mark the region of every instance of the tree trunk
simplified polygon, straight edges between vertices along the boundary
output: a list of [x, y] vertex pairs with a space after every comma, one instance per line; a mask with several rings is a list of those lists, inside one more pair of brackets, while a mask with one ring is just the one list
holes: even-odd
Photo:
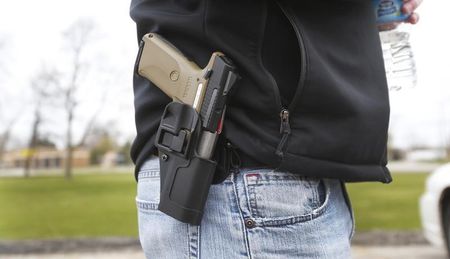
[[6, 146], [8, 142], [10, 136], [10, 132], [11, 131], [7, 130], [2, 134], [0, 136], [0, 162], [2, 161], [4, 152], [5, 152]]
[[20, 117], [19, 113], [14, 116], [14, 119], [7, 124], [6, 128], [3, 133], [3, 134], [0, 135], [0, 161], [2, 161], [4, 153], [5, 153], [7, 146], [11, 136], [11, 132], [13, 127], [17, 121]]
[[72, 166], [73, 154], [72, 135], [72, 127], [73, 115], [73, 111], [69, 111], [68, 114], [68, 124], [66, 140], [66, 152], [65, 171], [65, 176], [66, 180], [70, 180], [72, 177]]
[[30, 169], [34, 154], [34, 150], [36, 149], [39, 132], [38, 133], [40, 122], [41, 124], [41, 117], [38, 111], [36, 111], [34, 120], [33, 124], [31, 137], [28, 145], [28, 149], [26, 154], [26, 158], [24, 168], [24, 177], [27, 178], [30, 176]]
[[0, 158], [1, 160], [4, 150], [6, 149], [6, 145], [8, 141], [10, 133], [8, 132], [10, 131], [5, 131], [4, 133], [0, 135]]

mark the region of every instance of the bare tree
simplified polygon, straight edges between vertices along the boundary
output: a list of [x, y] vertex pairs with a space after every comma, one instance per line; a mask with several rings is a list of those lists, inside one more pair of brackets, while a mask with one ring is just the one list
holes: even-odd
[[85, 128], [81, 138], [77, 146], [82, 147], [86, 145], [87, 138], [94, 128], [96, 124], [98, 117], [103, 109], [106, 101], [107, 95], [107, 90], [105, 90], [101, 98], [99, 107], [97, 109], [93, 114], [91, 118], [88, 122]]
[[23, 109], [15, 112], [13, 116], [12, 115], [10, 119], [4, 118], [0, 116], [0, 123], [3, 127], [0, 132], [0, 161], [2, 161], [3, 156], [6, 150], [7, 146], [11, 139], [11, 133], [13, 128], [17, 122], [21, 117]]
[[61, 87], [61, 92], [64, 102], [64, 108], [66, 115], [67, 128], [66, 135], [66, 150], [65, 173], [65, 179], [71, 179], [72, 175], [73, 145], [73, 125], [75, 110], [78, 104], [77, 96], [77, 92], [80, 86], [80, 79], [83, 73], [83, 69], [86, 65], [83, 61], [83, 56], [92, 38], [94, 27], [94, 23], [90, 20], [83, 19], [77, 21], [63, 34], [66, 42], [68, 43], [69, 49], [71, 55], [70, 64], [71, 70], [69, 76], [69, 81], [66, 86]]
[[1, 162], [8, 143], [11, 137], [11, 133], [12, 129], [19, 118], [19, 116], [15, 116], [13, 119], [6, 123], [4, 124], [6, 125], [2, 132], [0, 134], [0, 160]]
[[33, 112], [33, 120], [31, 134], [28, 144], [28, 149], [25, 162], [24, 171], [24, 176], [29, 178], [31, 164], [40, 136], [39, 128], [43, 121], [42, 111], [44, 107], [51, 99], [56, 97], [58, 93], [56, 88], [60, 85], [59, 79], [59, 75], [56, 70], [52, 70], [42, 69], [32, 81], [31, 86], [31, 90], [33, 94], [34, 111]]

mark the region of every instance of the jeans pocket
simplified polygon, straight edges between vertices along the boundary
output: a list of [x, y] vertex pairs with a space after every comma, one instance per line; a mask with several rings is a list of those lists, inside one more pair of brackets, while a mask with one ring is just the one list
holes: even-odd
[[269, 172], [259, 171], [261, 172], [253, 172], [246, 174], [244, 178], [246, 195], [250, 214], [253, 219], [263, 225], [284, 225], [309, 221], [322, 215], [326, 209], [330, 194], [330, 189], [326, 181], [319, 179], [309, 178], [286, 172], [269, 171]]
[[136, 201], [138, 209], [147, 211], [150, 210], [157, 210], [160, 198], [160, 179], [159, 162], [158, 158], [152, 158], [143, 165], [139, 171], [138, 176], [137, 192]]

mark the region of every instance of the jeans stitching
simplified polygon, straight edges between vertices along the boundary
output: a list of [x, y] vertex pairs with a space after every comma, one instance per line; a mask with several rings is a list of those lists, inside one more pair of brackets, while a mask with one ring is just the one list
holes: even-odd
[[286, 171], [267, 170], [255, 169], [251, 169], [253, 170], [245, 171], [244, 174], [249, 174], [256, 173], [260, 174], [260, 181], [281, 181], [292, 180], [299, 181], [297, 180], [306, 181], [319, 181], [319, 179], [311, 177], [304, 176]]
[[158, 203], [154, 203], [146, 201], [138, 200], [140, 199], [136, 198], [136, 204], [138, 208], [138, 209], [145, 210], [157, 210], [158, 208]]
[[201, 238], [201, 234], [200, 227], [202, 226], [198, 225], [197, 228], [197, 237], [198, 235], [197, 242], [197, 249], [198, 253], [197, 251], [198, 254], [197, 255], [199, 259], [201, 256], [201, 248], [200, 244]]
[[160, 176], [160, 171], [157, 169], [152, 169], [150, 170], [143, 170], [138, 173], [138, 179], [152, 178], [156, 178]]
[[244, 179], [244, 183], [245, 183], [244, 187], [246, 194], [250, 215], [254, 215], [257, 217], [261, 217], [259, 212], [258, 209], [256, 195], [256, 191], [254, 187], [256, 185], [258, 185], [258, 181], [259, 177], [256, 176], [256, 180], [255, 183], [250, 183], [250, 182], [247, 176], [245, 176]]
[[309, 214], [305, 215], [286, 217], [271, 218], [259, 219], [255, 219], [258, 225], [271, 227], [282, 226], [305, 222], [310, 221], [319, 217], [325, 213], [328, 209], [331, 197], [331, 188], [330, 184], [326, 181], [324, 181], [325, 186], [326, 190], [326, 198], [323, 204], [318, 208], [314, 210]]
[[[308, 181], [312, 180], [312, 179], [304, 177], [298, 176], [300, 177], [294, 176], [287, 176], [279, 175], [281, 176], [273, 175], [264, 175], [260, 181], [263, 182], [268, 182], [287, 181]], [[279, 172], [282, 173], [284, 172]]]
[[189, 259], [191, 259], [192, 256], [191, 251], [191, 232], [189, 228], [189, 225], [187, 224], [185, 224], [186, 228], [186, 232], [188, 237], [187, 240], [187, 245], [186, 243], [187, 250], [187, 254]]
[[187, 238], [187, 254], [189, 259], [191, 259], [191, 249], [190, 242], [191, 238], [190, 229], [188, 224], [185, 224], [186, 228]]
[[[255, 181], [250, 181], [246, 176], [250, 173], [248, 172], [242, 176], [248, 204], [250, 216], [254, 218], [256, 222], [260, 222], [264, 226], [279, 226], [304, 222], [312, 220], [322, 215], [326, 210], [330, 196], [331, 188], [325, 180], [303, 177], [295, 175], [276, 174], [273, 170], [267, 173], [263, 173], [256, 171], [249, 171], [252, 173], [258, 173]], [[255, 186], [258, 186], [270, 183], [278, 183], [286, 180], [290, 182], [284, 183], [282, 185], [302, 185], [314, 192], [312, 194], [311, 203], [315, 206], [320, 206], [314, 209], [309, 213], [304, 215], [297, 215], [281, 217], [268, 218], [264, 218], [260, 212], [257, 205], [256, 191]], [[317, 189], [322, 181], [326, 192], [326, 198], [323, 204], [320, 201], [319, 193]], [[314, 188], [312, 182], [318, 182], [317, 188]]]
[[199, 227], [194, 225], [186, 224], [188, 228], [188, 232], [189, 236], [188, 237], [189, 253], [189, 257], [193, 259], [198, 258], [199, 258], [199, 248], [198, 244], [199, 240]]
[[310, 183], [312, 182], [308, 182], [308, 184], [312, 189], [313, 193], [312, 198], [312, 204], [314, 204], [314, 207], [320, 206], [321, 205], [320, 194], [319, 194], [321, 186], [321, 181], [320, 181], [314, 186]]
[[249, 242], [247, 232], [244, 221], [244, 217], [240, 203], [240, 200], [237, 189], [237, 186], [235, 174], [232, 174], [232, 176], [231, 180], [233, 183], [233, 190], [235, 197], [237, 205], [238, 210], [240, 215], [240, 220], [242, 232], [244, 240], [246, 247], [248, 258], [251, 259], [252, 257], [251, 255]]

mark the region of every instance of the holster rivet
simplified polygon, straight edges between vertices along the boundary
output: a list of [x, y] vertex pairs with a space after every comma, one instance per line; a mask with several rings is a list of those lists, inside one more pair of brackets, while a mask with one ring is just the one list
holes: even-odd
[[165, 161], [169, 158], [168, 157], [166, 154], [163, 154], [161, 157], [162, 160]]

